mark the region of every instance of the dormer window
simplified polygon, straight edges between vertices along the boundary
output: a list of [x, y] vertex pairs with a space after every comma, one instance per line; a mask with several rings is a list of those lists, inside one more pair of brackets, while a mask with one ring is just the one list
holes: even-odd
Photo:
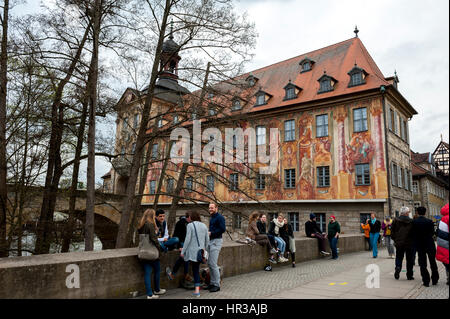
[[318, 79], [318, 81], [320, 85], [318, 93], [322, 93], [329, 92], [334, 90], [334, 87], [337, 82], [337, 80], [332, 77], [327, 75], [325, 71], [321, 78]]
[[267, 104], [267, 101], [273, 96], [269, 94], [268, 93], [261, 90], [260, 90], [255, 94], [256, 96], [256, 102], [255, 106], [259, 106], [262, 105]]
[[245, 79], [247, 80], [245, 80], [249, 87], [253, 87], [256, 83], [258, 80], [258, 78], [257, 78], [251, 74]]
[[312, 66], [315, 62], [312, 60], [306, 57], [299, 63], [301, 67], [301, 73], [309, 71], [312, 69]]
[[284, 87], [285, 93], [285, 95], [284, 100], [288, 100], [297, 98], [301, 88], [295, 85], [289, 81], [289, 83]]
[[366, 76], [368, 75], [366, 71], [363, 69], [358, 67], [355, 62], [355, 65], [353, 69], [348, 72], [348, 74], [350, 77], [350, 81], [348, 85], [348, 87], [351, 87], [361, 85], [366, 83], [365, 80]]
[[216, 109], [212, 106], [210, 106], [208, 110], [210, 116], [215, 116], [217, 113]]
[[241, 109], [241, 103], [240, 99], [237, 98], [233, 100], [232, 103], [232, 109], [233, 111]]

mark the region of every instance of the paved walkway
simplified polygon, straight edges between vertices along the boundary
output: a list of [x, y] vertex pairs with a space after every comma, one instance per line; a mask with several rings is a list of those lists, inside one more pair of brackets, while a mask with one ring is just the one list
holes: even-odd
[[[320, 299], [403, 299], [413, 298], [426, 299], [441, 299], [449, 298], [449, 289], [446, 283], [446, 274], [442, 263], [438, 263], [440, 274], [440, 280], [438, 285], [427, 288], [422, 285], [419, 266], [414, 266], [414, 274], [415, 280], [407, 281], [405, 270], [401, 273], [399, 281], [393, 278], [394, 264], [394, 259], [389, 259], [386, 249], [381, 249], [377, 259], [372, 258], [370, 252], [360, 252], [341, 255], [338, 260], [322, 259], [299, 263], [296, 268], [292, 268], [289, 262], [283, 267], [274, 268], [272, 272], [261, 271], [225, 278], [220, 292], [212, 293], [202, 290], [200, 299], [234, 299], [238, 298], [249, 299], [259, 298]], [[380, 288], [366, 288], [366, 279], [369, 274], [365, 268], [372, 263], [379, 267], [380, 275]], [[192, 299], [192, 291], [181, 289], [170, 289], [161, 299]]]

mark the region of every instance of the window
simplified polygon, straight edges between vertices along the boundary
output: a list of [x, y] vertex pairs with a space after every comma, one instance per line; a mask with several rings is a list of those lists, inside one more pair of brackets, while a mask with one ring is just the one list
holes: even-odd
[[153, 144], [152, 147], [151, 155], [151, 159], [155, 160], [156, 159], [158, 158], [158, 144]]
[[265, 189], [265, 175], [261, 174], [257, 174], [255, 182], [256, 182], [256, 187], [255, 187], [257, 190], [261, 190]]
[[266, 94], [262, 93], [258, 95], [257, 96], [256, 104], [257, 106], [261, 105], [264, 105], [266, 103], [265, 100], [265, 95]]
[[167, 181], [167, 193], [171, 194], [174, 190], [174, 180], [175, 182], [174, 178], [168, 178]]
[[289, 213], [288, 214], [288, 220], [291, 225], [294, 232], [298, 232], [299, 230], [299, 213], [293, 212]]
[[139, 114], [135, 114], [134, 119], [133, 128], [136, 129], [137, 129], [139, 122]]
[[179, 122], [179, 120], [178, 115], [174, 115], [173, 119], [173, 123], [176, 124], [180, 123]]
[[398, 174], [398, 187], [401, 188], [404, 186], [402, 184], [403, 180], [403, 168], [399, 167], [398, 168], [397, 170]]
[[126, 117], [125, 119], [124, 117], [123, 124], [122, 128], [124, 129], [128, 129], [128, 117]]
[[197, 120], [197, 113], [196, 112], [192, 112], [191, 117], [192, 120]]
[[155, 194], [156, 192], [156, 180], [151, 180], [150, 183], [149, 191], [151, 195]]
[[235, 135], [233, 135], [232, 140], [233, 146], [233, 150], [236, 150], [237, 148], [237, 136]]
[[393, 110], [391, 109], [389, 109], [389, 115], [390, 113], [389, 122], [389, 128], [392, 132], [395, 125], [395, 115]]
[[414, 208], [416, 209], [421, 206], [421, 202], [420, 201], [416, 201], [415, 203], [414, 201]]
[[239, 181], [238, 178], [238, 174], [236, 173], [232, 173], [234, 174], [230, 174], [230, 190], [236, 191], [237, 189], [238, 191], [238, 185]]
[[317, 167], [317, 186], [320, 187], [329, 187], [330, 185], [330, 181], [329, 166], [325, 166], [321, 167]]
[[398, 124], [398, 118], [397, 113], [394, 109], [393, 120], [393, 125], [395, 134], [399, 135]]
[[354, 86], [358, 85], [363, 84], [363, 81], [362, 72], [356, 72], [358, 73], [353, 73], [351, 76], [351, 82], [350, 86]]
[[285, 131], [284, 134], [284, 140], [287, 141], [294, 141], [295, 139], [295, 120], [288, 120], [284, 122]]
[[328, 136], [328, 114], [323, 114], [325, 115], [320, 115], [316, 116], [316, 137], [323, 137]]
[[406, 169], [404, 169], [404, 187], [406, 190], [410, 190], [409, 179], [409, 171]]
[[163, 122], [162, 118], [158, 118], [157, 125], [158, 128], [161, 128], [163, 126]]
[[132, 146], [132, 154], [134, 154], [136, 150], [136, 143], [133, 143]]
[[393, 186], [397, 186], [397, 165], [394, 163], [392, 163], [392, 167], [391, 178], [392, 179], [391, 182]]
[[213, 99], [214, 97], [214, 95], [211, 91], [209, 94], [208, 92], [208, 97], [209, 99]]
[[214, 182], [214, 176], [210, 175], [208, 175], [206, 181], [207, 191], [212, 192], [214, 192], [214, 188], [215, 184], [214, 185], [215, 180]]
[[285, 188], [295, 188], [295, 169], [285, 169]]
[[326, 214], [324, 213], [314, 213], [316, 217], [316, 222], [318, 226], [322, 233], [326, 232]]
[[266, 144], [266, 138], [265, 140], [266, 134], [266, 128], [263, 126], [257, 126], [256, 129], [256, 145], [262, 145]]
[[242, 225], [242, 215], [238, 214], [234, 214], [233, 217], [233, 228], [236, 229], [241, 229]]
[[331, 91], [332, 89], [331, 80], [329, 79], [325, 79], [321, 81], [320, 82], [320, 87], [319, 91], [320, 93], [325, 92]]
[[235, 99], [232, 103], [232, 110], [237, 110], [241, 109], [241, 103], [239, 99]]
[[306, 63], [305, 61], [302, 65], [302, 72], [305, 72], [311, 70], [311, 64], [308, 60]]
[[298, 96], [295, 93], [295, 87], [291, 85], [285, 88], [285, 98], [283, 99], [287, 100], [296, 98]]
[[217, 114], [216, 110], [212, 107], [210, 107], [208, 111], [210, 116], [215, 116]]
[[191, 192], [193, 189], [193, 177], [187, 177], [186, 180], [186, 192]]
[[356, 177], [356, 185], [370, 185], [370, 165], [368, 164], [357, 164], [355, 165]]
[[358, 132], [367, 131], [368, 127], [367, 126], [367, 110], [368, 109], [364, 108], [353, 109], [353, 116], [354, 132]]

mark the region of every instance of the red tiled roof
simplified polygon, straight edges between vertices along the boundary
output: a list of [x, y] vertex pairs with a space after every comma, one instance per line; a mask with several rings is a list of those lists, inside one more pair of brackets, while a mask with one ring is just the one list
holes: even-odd
[[[254, 86], [250, 95], [247, 91], [247, 96], [252, 96], [247, 112], [253, 112], [326, 98], [378, 88], [382, 85], [389, 86], [390, 84], [375, 63], [359, 38], [355, 37], [348, 40], [277, 63], [241, 75], [236, 80], [244, 81], [250, 75], [255, 76], [258, 80]], [[355, 63], [367, 73], [364, 84], [348, 88], [350, 77], [347, 73], [354, 68]], [[319, 84], [318, 80], [325, 72], [329, 76], [337, 80], [333, 91], [318, 94]], [[284, 101], [285, 93], [284, 88], [290, 81], [302, 89], [297, 98]], [[264, 106], [254, 106], [255, 102], [254, 94], [261, 89], [272, 96]], [[302, 72], [300, 62], [306, 58], [313, 60], [312, 71]], [[220, 91], [226, 91], [226, 85], [222, 82]], [[229, 86], [228, 92], [237, 90]]]
[[413, 176], [420, 175], [424, 175], [428, 173], [428, 171], [417, 165], [413, 162], [412, 164], [411, 162], [412, 170], [412, 174]]
[[412, 151], [411, 152], [411, 161], [414, 163], [419, 163], [428, 162], [430, 155], [430, 153], [429, 152], [425, 153], [416, 153]]

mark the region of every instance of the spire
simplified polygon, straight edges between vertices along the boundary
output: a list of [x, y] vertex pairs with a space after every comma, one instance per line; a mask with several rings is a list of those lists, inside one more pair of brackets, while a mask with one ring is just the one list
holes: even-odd
[[173, 32], [173, 20], [171, 20], [170, 25], [170, 32], [169, 39], [172, 40], [174, 39]]
[[358, 37], [359, 30], [358, 29], [356, 25], [355, 24], [354, 34], [355, 32], [355, 37]]

